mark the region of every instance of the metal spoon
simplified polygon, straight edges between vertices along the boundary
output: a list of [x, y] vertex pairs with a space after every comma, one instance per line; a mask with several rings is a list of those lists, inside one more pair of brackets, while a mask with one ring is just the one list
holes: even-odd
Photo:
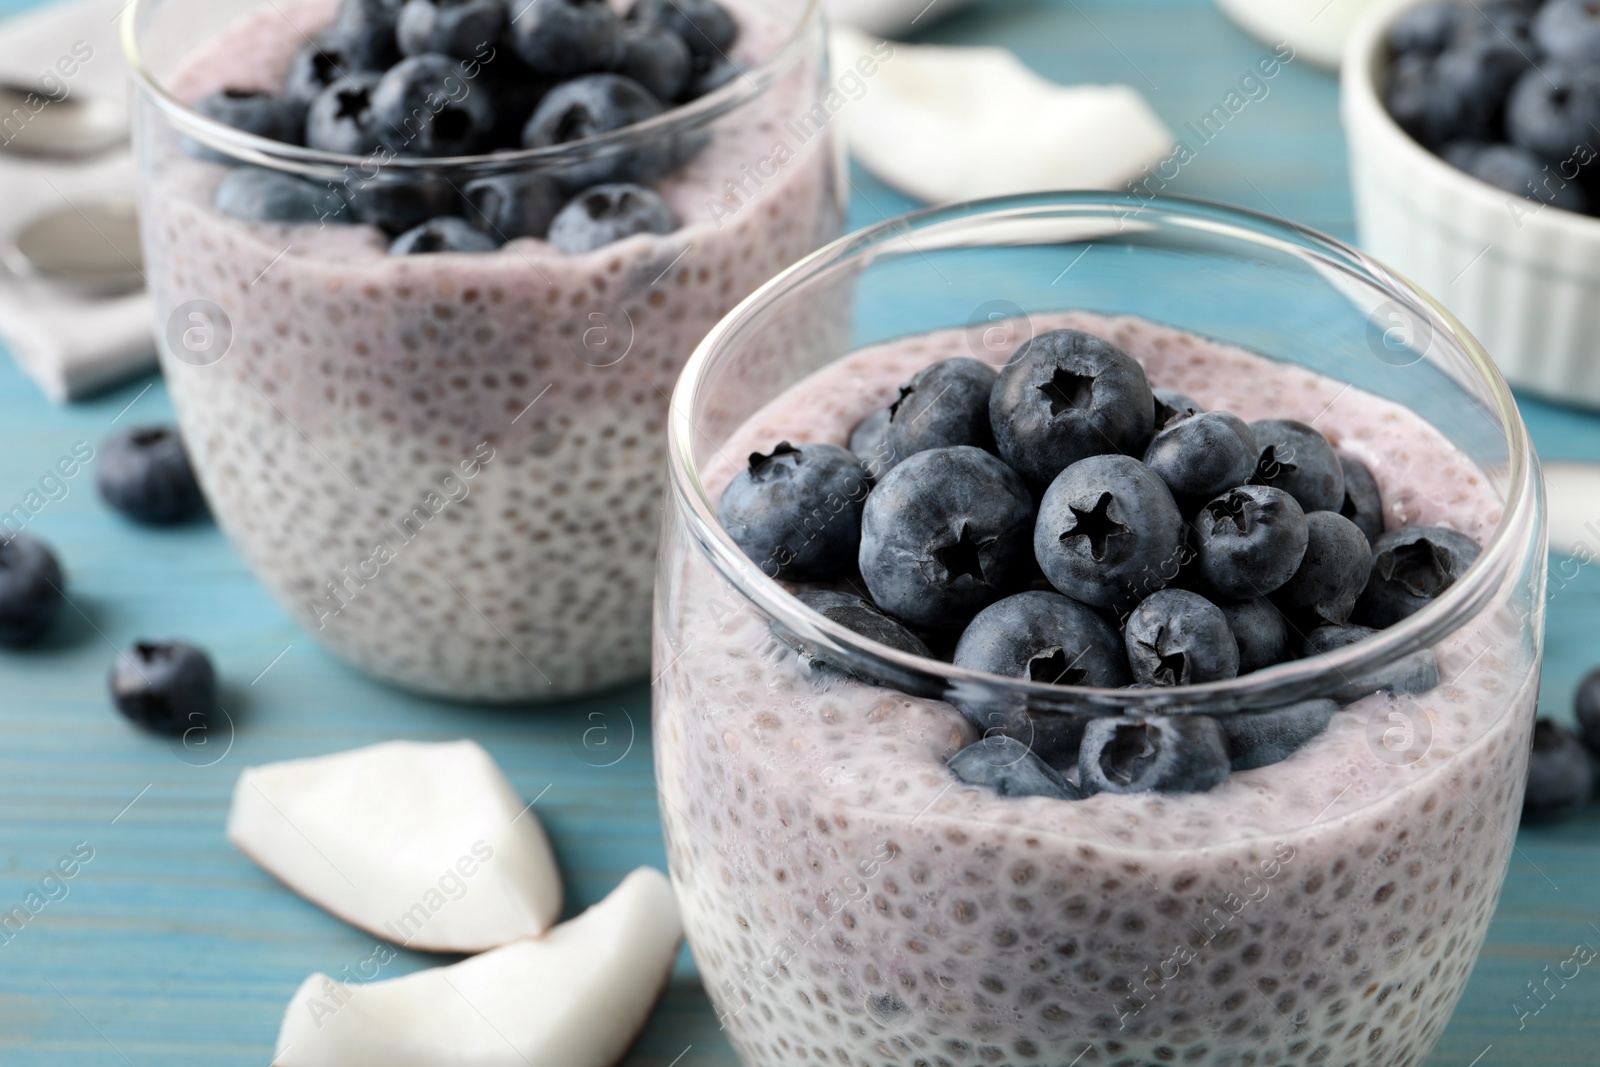
[[93, 296], [111, 296], [134, 291], [145, 285], [136, 207], [131, 201], [114, 199], [70, 204], [37, 217], [22, 226], [2, 251], [14, 274], [40, 278]]
[[55, 98], [34, 86], [0, 80], [0, 152], [39, 158], [78, 160], [103, 154], [126, 143], [129, 135], [128, 117], [122, 107], [106, 98], [77, 95]]

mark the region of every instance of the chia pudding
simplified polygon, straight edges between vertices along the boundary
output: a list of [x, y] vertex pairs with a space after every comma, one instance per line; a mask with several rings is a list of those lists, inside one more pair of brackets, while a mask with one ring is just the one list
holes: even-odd
[[[679, 369], [707, 330], [766, 277], [838, 234], [842, 224], [840, 161], [827, 113], [812, 110], [828, 86], [816, 11], [746, 0], [727, 5], [739, 28], [728, 58], [745, 70], [727, 106], [707, 108], [683, 134], [699, 151], [653, 186], [681, 222], [671, 233], [644, 232], [574, 255], [536, 237], [516, 237], [492, 252], [390, 255], [391, 234], [349, 218], [299, 225], [242, 221], [212, 207], [228, 167], [181, 150], [204, 133], [172, 116], [219, 88], [276, 90], [296, 52], [334, 18], [331, 0], [303, 0], [252, 9], [195, 47], [159, 81], [171, 99], [158, 103], [148, 85], [140, 103], [141, 211], [165, 375], [201, 483], [221, 526], [280, 604], [338, 656], [385, 681], [443, 697], [495, 701], [542, 700], [591, 691], [643, 676], [649, 667], [649, 594], [659, 523], [664, 416]], [[339, 170], [289, 147], [281, 159], [260, 148], [253, 162], [335, 184]]]
[[[1082, 799], [1005, 795], [956, 779], [946, 763], [981, 735], [953, 704], [807, 666], [760, 611], [684, 533], [664, 551], [657, 606], [656, 758], [670, 861], [689, 940], [722, 1023], [747, 1067], [806, 1062], [858, 1065], [1302, 1065], [1404, 1067], [1422, 1062], [1452, 1012], [1483, 941], [1513, 846], [1537, 695], [1538, 638], [1527, 638], [1526, 592], [1509, 581], [1435, 648], [1440, 681], [1423, 692], [1374, 692], [1341, 708], [1321, 733], [1277, 764], [1234, 772], [1208, 792], [1095, 794]], [[1491, 479], [1435, 427], [1400, 405], [1301, 368], [1143, 320], [1069, 312], [1033, 326], [1074, 328], [1113, 342], [1142, 364], [1152, 385], [1186, 394], [1208, 410], [1313, 423], [1338, 449], [1367, 465], [1381, 490], [1385, 526], [1445, 525], [1487, 545], [1506, 508]], [[702, 484], [714, 506], [749, 455], [785, 441], [848, 445], [853, 430], [925, 366], [972, 353], [966, 331], [920, 335], [857, 351], [793, 385], [747, 420], [702, 464]]]

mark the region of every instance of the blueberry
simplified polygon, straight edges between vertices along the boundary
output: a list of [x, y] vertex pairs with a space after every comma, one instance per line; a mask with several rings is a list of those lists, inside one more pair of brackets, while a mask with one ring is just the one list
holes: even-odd
[[22, 533], [0, 542], [0, 648], [22, 648], [38, 642], [59, 614], [64, 597], [65, 579], [55, 555], [41, 542]]
[[1561, 177], [1527, 149], [1512, 145], [1482, 145], [1471, 142], [1458, 142], [1445, 147], [1442, 157], [1453, 166], [1503, 191], [1569, 211], [1584, 212], [1587, 208], [1587, 197], [1580, 186]]
[[307, 105], [284, 99], [258, 90], [226, 88], [207, 95], [196, 102], [195, 107], [199, 113], [231, 127], [262, 137], [289, 144], [302, 144], [304, 139]]
[[648, 187], [625, 183], [595, 186], [578, 195], [557, 214], [549, 227], [548, 238], [553, 245], [570, 254], [582, 254], [637, 234], [667, 234], [677, 229], [680, 224], [677, 214], [658, 193]]
[[1382, 536], [1373, 544], [1370, 580], [1360, 601], [1360, 621], [1379, 629], [1391, 626], [1425, 607], [1452, 586], [1476, 560], [1480, 550], [1476, 541], [1466, 535], [1444, 527], [1419, 526], [1398, 529]]
[[1225, 597], [1242, 600], [1269, 595], [1291, 581], [1303, 561], [1309, 540], [1308, 519], [1298, 502], [1285, 491], [1270, 486], [1250, 485], [1233, 489], [1202, 507], [1192, 522], [1195, 567], [1208, 587]]
[[[522, 143], [525, 148], [540, 148], [580, 141], [639, 123], [662, 113], [664, 105], [639, 83], [617, 74], [595, 74], [560, 84], [542, 99], [523, 130]], [[564, 166], [559, 177], [568, 188], [581, 188], [624, 180], [648, 183], [661, 176], [672, 163], [671, 142], [663, 136], [637, 139], [637, 143], [611, 145], [592, 153], [586, 160]]]
[[[875, 642], [915, 656], [932, 659], [934, 655], [917, 635], [867, 601], [849, 594], [824, 590], [800, 592], [797, 597], [803, 604], [832, 621]], [[870, 677], [857, 666], [828, 650], [813, 645], [775, 621], [771, 627], [773, 635], [795, 652], [808, 669], [819, 674], [835, 672], [862, 683], [872, 685], [884, 684], [881, 680]]]
[[1027, 591], [1003, 599], [982, 610], [966, 628], [956, 646], [953, 663], [967, 669], [1053, 685], [1119, 689], [1131, 680], [1120, 636], [1113, 625], [1089, 607], [1053, 592]]
[[694, 100], [713, 92], [744, 74], [745, 68], [740, 64], [720, 56], [715, 58], [697, 57], [693, 62], [691, 78], [680, 99], [686, 102]]
[[1242, 420], [1228, 412], [1197, 413], [1180, 420], [1157, 432], [1144, 454], [1144, 462], [1167, 483], [1175, 498], [1181, 502], [1210, 500], [1224, 492], [1247, 483], [1256, 471], [1259, 449], [1254, 433]]
[[1225, 734], [1214, 718], [1202, 715], [1157, 716], [1097, 718], [1086, 727], [1080, 757], [1080, 778], [1084, 791], [1129, 794], [1148, 792], [1183, 793], [1208, 791], [1226, 780], [1231, 770]]
[[383, 74], [372, 93], [371, 106], [386, 143], [401, 156], [442, 157], [468, 155], [486, 145], [495, 125], [494, 108], [487, 92], [471, 83], [460, 62], [447, 56], [430, 54], [406, 58]]
[[1028, 480], [1044, 486], [1070, 465], [1088, 457], [1140, 449], [1151, 436], [1155, 403], [1142, 367], [1121, 349], [1088, 333], [1064, 329], [1044, 333], [1024, 343], [1001, 372], [991, 398], [990, 416], [999, 454]]
[[1275, 665], [1290, 658], [1289, 627], [1281, 612], [1266, 597], [1242, 601], [1222, 601], [1217, 604], [1226, 617], [1239, 649], [1239, 673], [1243, 675]]
[[136, 725], [158, 733], [180, 736], [190, 729], [206, 727], [216, 703], [216, 676], [209, 658], [199, 648], [177, 641], [151, 642], [140, 641], [117, 657], [110, 673], [110, 686], [114, 704], [121, 713]]
[[1271, 710], [1242, 711], [1216, 716], [1226, 738], [1233, 771], [1251, 770], [1281, 762], [1323, 732], [1340, 706], [1333, 700], [1315, 699]]
[[1305, 620], [1310, 625], [1348, 623], [1372, 567], [1373, 549], [1359, 529], [1349, 520], [1332, 511], [1317, 511], [1307, 514], [1308, 542], [1301, 564], [1290, 580], [1273, 595], [1275, 603], [1293, 619]]
[[306, 121], [306, 140], [309, 147], [323, 151], [352, 155], [366, 155], [378, 149], [384, 142], [388, 129], [379, 119], [373, 109], [373, 97], [381, 78], [377, 73], [356, 73], [323, 91], [311, 104]]
[[1539, 46], [1551, 57], [1557, 60], [1569, 60], [1581, 63], [1600, 63], [1600, 11], [1591, 0], [1549, 0], [1538, 13], [1533, 22], [1532, 33]]
[[[1329, 696], [1343, 704], [1352, 703], [1374, 693], [1419, 694], [1428, 692], [1439, 685], [1440, 676], [1436, 654], [1430, 649], [1424, 649], [1365, 675], [1347, 679]], [[1372, 636], [1378, 632], [1358, 625], [1339, 626], [1329, 625], [1315, 628], [1305, 638], [1303, 652], [1308, 657], [1327, 654]]]
[[214, 205], [219, 212], [242, 221], [283, 224], [315, 223], [328, 219], [340, 219], [347, 207], [343, 199], [332, 189], [289, 174], [252, 167], [239, 167], [231, 170], [219, 184], [214, 197]]
[[1256, 483], [1281, 489], [1294, 497], [1306, 513], [1340, 509], [1344, 499], [1344, 482], [1343, 469], [1333, 448], [1323, 436], [1310, 426], [1293, 420], [1262, 420], [1251, 425], [1261, 450], [1255, 477]]
[[551, 178], [543, 174], [522, 172], [481, 178], [467, 183], [462, 190], [463, 197], [469, 206], [464, 212], [465, 217], [477, 228], [503, 241], [521, 237], [545, 237], [555, 216], [565, 201], [558, 184]]
[[680, 36], [696, 56], [721, 55], [731, 47], [738, 34], [738, 28], [729, 12], [716, 0], [636, 0], [627, 15], [629, 21], [668, 30]]
[[128, 518], [147, 524], [168, 524], [182, 521], [197, 514], [205, 504], [182, 439], [175, 429], [162, 426], [142, 426], [121, 431], [106, 439], [102, 445], [96, 465], [96, 483], [102, 499], [111, 507]]
[[893, 464], [893, 454], [888, 442], [888, 432], [891, 415], [889, 408], [880, 408], [860, 422], [852, 431], [849, 442], [849, 449], [859, 457], [875, 479], [881, 477]]
[[688, 89], [693, 72], [691, 52], [681, 37], [667, 30], [643, 25], [628, 25], [623, 34], [623, 55], [615, 71], [641, 84], [661, 101], [675, 101]]
[[1520, 77], [1511, 91], [1506, 108], [1505, 128], [1510, 140], [1541, 158], [1556, 161], [1572, 160], [1591, 143], [1593, 125], [1600, 121], [1600, 68], [1587, 64], [1549, 63]]
[[1382, 536], [1385, 528], [1383, 501], [1379, 487], [1369, 468], [1359, 460], [1340, 452], [1338, 456], [1344, 476], [1345, 488], [1344, 501], [1338, 512], [1354, 523], [1372, 543]]
[[1175, 421], [1203, 413], [1204, 409], [1196, 401], [1184, 394], [1168, 389], [1154, 388], [1152, 392], [1154, 407], [1154, 432], [1159, 433]]
[[498, 39], [507, 17], [504, 0], [407, 0], [401, 11], [395, 31], [400, 51], [408, 57], [433, 53], [468, 59], [481, 56]]
[[517, 55], [539, 76], [554, 79], [570, 78], [593, 71], [615, 69], [623, 57], [625, 45], [622, 23], [607, 0], [530, 0], [510, 21], [510, 43]]
[[458, 217], [443, 216], [428, 221], [400, 235], [390, 245], [389, 254], [397, 256], [440, 253], [481, 253], [493, 251], [500, 246], [500, 241]]
[[1531, 821], [1552, 820], [1568, 816], [1584, 806], [1590, 798], [1594, 784], [1594, 768], [1590, 755], [1582, 743], [1565, 727], [1551, 719], [1539, 719], [1534, 726], [1523, 812], [1524, 819]]
[[1146, 686], [1171, 687], [1225, 680], [1238, 676], [1239, 650], [1225, 614], [1217, 606], [1197, 594], [1185, 590], [1167, 589], [1150, 595], [1128, 617], [1124, 630], [1125, 645], [1135, 681]]
[[1600, 759], [1600, 670], [1595, 670], [1585, 677], [1578, 688], [1575, 699], [1575, 713], [1585, 741], [1593, 754]]
[[1132, 457], [1106, 455], [1082, 460], [1062, 471], [1044, 495], [1034, 536], [1034, 554], [1047, 579], [1059, 592], [1092, 606], [1123, 612], [1172, 581], [1181, 567], [1184, 537], [1184, 520], [1164, 481]]
[[965, 446], [920, 452], [891, 470], [867, 499], [862, 521], [859, 567], [875, 602], [888, 613], [924, 630], [959, 629], [982, 608], [1006, 595], [1029, 569], [1028, 539], [1034, 526], [1035, 504], [1021, 477], [995, 457], [978, 449]]
[[1004, 797], [1043, 797], [1060, 800], [1082, 800], [1083, 792], [1046, 763], [1024, 743], [1005, 736], [994, 736], [985, 738], [963, 749], [948, 761], [948, 766], [957, 779], [965, 784], [987, 787]]
[[871, 488], [871, 479], [857, 458], [845, 449], [827, 444], [792, 445], [782, 441], [770, 454], [754, 453], [724, 492], [718, 508], [719, 520], [742, 551], [770, 577], [799, 581], [822, 579], [849, 572], [862, 538], [862, 510]]
[[1442, 52], [1454, 39], [1469, 9], [1459, 0], [1432, 0], [1411, 8], [1394, 20], [1387, 33], [1390, 48], [1397, 53], [1418, 53], [1429, 56]]
[[307, 107], [328, 88], [349, 80], [358, 74], [373, 69], [360, 62], [359, 52], [336, 34], [329, 32], [316, 36], [295, 53], [289, 64], [283, 85], [282, 97], [292, 103]]
[[889, 407], [887, 467], [925, 450], [966, 445], [993, 451], [993, 437], [989, 424], [989, 402], [997, 376], [993, 368], [975, 359], [964, 357], [937, 362], [924, 368], [900, 388], [898, 397]]
[[434, 218], [454, 213], [458, 206], [457, 190], [446, 179], [397, 176], [384, 172], [371, 179], [357, 180], [348, 183], [345, 194], [355, 217], [361, 221], [381, 228], [392, 235], [403, 233]]
[[333, 24], [333, 34], [342, 41], [362, 70], [384, 70], [400, 59], [396, 38], [398, 21], [405, 0], [343, 0]]
[[1421, 143], [1433, 148], [1457, 140], [1493, 140], [1501, 125], [1507, 93], [1529, 64], [1516, 50], [1505, 48], [1503, 41], [1483, 35], [1454, 44], [1435, 57], [1412, 52], [1398, 55], [1391, 66], [1384, 96], [1389, 111], [1397, 123]]

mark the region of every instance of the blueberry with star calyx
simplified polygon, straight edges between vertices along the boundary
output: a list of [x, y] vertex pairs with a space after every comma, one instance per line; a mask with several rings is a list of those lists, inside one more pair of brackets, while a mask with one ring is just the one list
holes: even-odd
[[382, 75], [368, 72], [356, 74], [331, 86], [316, 97], [310, 106], [306, 120], [306, 140], [309, 147], [322, 151], [351, 155], [365, 155], [374, 151], [383, 143], [386, 129], [373, 110], [372, 99]]
[[1292, 578], [1302, 563], [1309, 539], [1308, 519], [1296, 500], [1285, 491], [1266, 486], [1247, 485], [1232, 489], [1201, 508], [1192, 523], [1195, 567], [1208, 587], [1226, 598], [1244, 600], [1274, 593]]
[[999, 455], [1031, 482], [1045, 486], [1064, 469], [1087, 457], [1139, 450], [1152, 436], [1155, 402], [1142, 366], [1120, 348], [1098, 337], [1080, 331], [1063, 329], [1041, 334], [1024, 343], [1001, 371], [990, 401], [991, 424]]
[[1028, 591], [1005, 598], [980, 611], [964, 631], [955, 649], [953, 663], [968, 669], [1057, 686], [1118, 688], [1131, 681], [1119, 634], [1109, 621], [1087, 606], [1051, 591]]
[[1247, 483], [1255, 473], [1259, 456], [1257, 441], [1251, 428], [1235, 415], [1225, 412], [1197, 413], [1181, 419], [1157, 432], [1144, 454], [1144, 463], [1164, 480], [1180, 504], [1198, 504]]
[[836, 445], [779, 443], [770, 454], [754, 453], [724, 491], [718, 509], [719, 519], [738, 547], [770, 577], [801, 581], [830, 578], [849, 571], [861, 542], [863, 504], [871, 490], [871, 478], [853, 454]]
[[207, 95], [196, 102], [195, 109], [201, 114], [239, 130], [288, 144], [303, 144], [306, 115], [306, 104], [290, 101], [263, 91], [250, 89], [226, 88]]
[[[661, 113], [665, 106], [639, 83], [617, 74], [586, 75], [560, 84], [542, 99], [524, 127], [521, 144], [526, 148], [543, 148], [585, 140], [645, 121]], [[575, 190], [617, 181], [651, 182], [666, 172], [674, 160], [670, 136], [645, 137], [592, 152], [586, 159], [562, 166], [556, 176], [567, 188]]]
[[1153, 594], [1138, 605], [1128, 617], [1124, 630], [1125, 645], [1134, 680], [1146, 686], [1173, 687], [1224, 680], [1238, 676], [1239, 650], [1226, 616], [1218, 607], [1196, 593], [1169, 588]]
[[329, 87], [354, 79], [357, 75], [382, 69], [374, 66], [360, 47], [333, 31], [328, 31], [313, 38], [298, 50], [291, 59], [284, 78], [281, 94], [285, 100], [299, 106], [308, 106]]
[[630, 183], [617, 183], [596, 186], [585, 191], [563, 207], [550, 223], [547, 236], [551, 244], [570, 254], [583, 254], [626, 238], [642, 234], [662, 235], [673, 232], [680, 224], [679, 216], [659, 193], [648, 187]]
[[463, 217], [475, 227], [503, 241], [524, 237], [545, 238], [553, 220], [567, 201], [554, 179], [540, 173], [519, 172], [478, 178], [462, 186], [462, 196], [468, 205]]
[[1241, 711], [1215, 717], [1226, 738], [1232, 768], [1235, 772], [1255, 769], [1281, 762], [1325, 731], [1334, 714], [1341, 710], [1338, 702], [1327, 699], [1315, 699], [1269, 710]]
[[958, 780], [965, 784], [987, 787], [1003, 797], [1042, 797], [1059, 800], [1082, 800], [1083, 794], [1078, 787], [1045, 762], [1023, 742], [1004, 736], [990, 736], [964, 748], [949, 760], [947, 765]]
[[1446, 527], [1418, 526], [1397, 529], [1380, 537], [1373, 545], [1370, 578], [1361, 597], [1358, 614], [1362, 623], [1381, 629], [1394, 625], [1425, 607], [1455, 584], [1477, 558], [1481, 548], [1471, 537]]
[[1239, 649], [1239, 675], [1248, 674], [1283, 662], [1291, 657], [1290, 633], [1287, 621], [1269, 599], [1264, 597], [1241, 601], [1216, 601], [1227, 620]]
[[900, 388], [898, 398], [888, 406], [889, 419], [886, 437], [890, 458], [889, 467], [917, 453], [931, 449], [966, 445], [993, 450], [993, 437], [989, 422], [989, 402], [998, 375], [992, 367], [975, 359], [964, 357], [941, 361], [924, 368]]
[[1362, 533], [1351, 521], [1332, 511], [1317, 511], [1306, 515], [1308, 542], [1302, 561], [1292, 578], [1273, 594], [1274, 601], [1293, 620], [1299, 620], [1300, 629], [1324, 623], [1339, 625], [1348, 624], [1372, 566], [1372, 548]]
[[1093, 607], [1122, 612], [1171, 583], [1181, 568], [1184, 545], [1184, 519], [1164, 482], [1135, 458], [1118, 455], [1104, 455], [1082, 460], [1063, 471], [1044, 494], [1034, 535], [1034, 554], [1049, 583], [1060, 592]]
[[1323, 436], [1310, 426], [1293, 420], [1271, 419], [1250, 424], [1261, 450], [1254, 482], [1283, 490], [1293, 496], [1307, 514], [1317, 511], [1338, 511], [1344, 502], [1344, 480], [1343, 469], [1333, 448]]
[[481, 253], [493, 251], [501, 245], [498, 238], [473, 227], [464, 220], [453, 216], [445, 216], [430, 220], [399, 236], [390, 245], [389, 254], [396, 256], [443, 253]]
[[488, 93], [473, 86], [462, 61], [443, 55], [428, 54], [407, 58], [385, 72], [371, 92], [371, 105], [376, 125], [385, 142], [401, 156], [444, 157], [470, 155], [485, 146], [496, 124], [493, 104]]
[[[932, 658], [933, 654], [916, 634], [865, 600], [849, 594], [826, 590], [816, 590], [797, 593], [796, 598], [808, 607], [832, 621], [874, 642], [920, 657]], [[882, 681], [867, 676], [856, 666], [826, 649], [806, 641], [775, 620], [770, 627], [775, 637], [796, 652], [802, 663], [818, 675], [837, 673], [867, 685], [882, 685]]]
[[197, 647], [180, 641], [141, 641], [117, 656], [110, 674], [110, 687], [114, 705], [130, 721], [153, 732], [179, 736], [191, 729], [204, 729], [216, 704], [217, 675], [208, 656]]
[[1369, 468], [1359, 460], [1340, 452], [1338, 456], [1344, 475], [1345, 487], [1344, 502], [1338, 510], [1341, 515], [1351, 520], [1372, 543], [1384, 534], [1385, 524], [1381, 492]]
[[1208, 791], [1228, 779], [1231, 761], [1222, 729], [1214, 719], [1202, 714], [1104, 717], [1092, 720], [1085, 730], [1079, 761], [1080, 779], [1084, 793], [1132, 794], [1145, 792], [1184, 793]]
[[128, 427], [107, 438], [102, 444], [95, 471], [96, 486], [103, 500], [116, 511], [137, 522], [154, 525], [174, 524], [186, 520], [202, 510], [205, 502], [182, 437], [175, 428], [158, 425]]
[[1008, 593], [1029, 571], [1028, 541], [1033, 529], [1036, 505], [1021, 477], [994, 456], [974, 447], [963, 446], [924, 451], [895, 466], [869, 495], [862, 517], [859, 562], [862, 575], [878, 607], [914, 626], [928, 630], [958, 630], [980, 610]]

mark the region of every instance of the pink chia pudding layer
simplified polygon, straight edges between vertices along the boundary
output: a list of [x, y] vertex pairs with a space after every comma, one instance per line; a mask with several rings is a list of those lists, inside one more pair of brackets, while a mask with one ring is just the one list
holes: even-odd
[[[650, 660], [649, 603], [660, 514], [665, 414], [678, 371], [705, 333], [756, 285], [840, 232], [843, 214], [834, 132], [811, 111], [822, 89], [822, 66], [802, 49], [764, 91], [709, 122], [706, 145], [691, 162], [655, 185], [683, 221], [670, 235], [638, 235], [585, 254], [569, 255], [540, 239], [518, 238], [489, 253], [390, 256], [385, 233], [361, 224], [284, 225], [241, 222], [211, 207], [226, 167], [185, 156], [172, 130], [147, 131], [143, 212], [149, 280], [168, 339], [187, 329], [196, 307], [219, 307], [232, 341], [225, 357], [202, 365], [164, 345], [163, 366], [198, 475], [221, 525], [280, 603], [336, 655], [386, 681], [446, 697], [498, 701], [551, 699], [644, 677]], [[334, 16], [331, 0], [267, 5], [232, 25], [191, 56], [165, 87], [186, 103], [222, 87], [276, 89], [292, 53]], [[746, 0], [729, 5], [741, 28], [731, 59], [751, 66], [782, 52], [800, 11]]]
[[[769, 621], [692, 548], [669, 560], [657, 613], [656, 757], [671, 864], [691, 944], [723, 1024], [747, 1067], [808, 1063], [880, 1067], [1143, 1065], [1406, 1067], [1421, 1063], [1451, 1014], [1488, 928], [1516, 831], [1537, 687], [1536, 664], [1515, 638], [1522, 625], [1507, 591], [1436, 647], [1442, 684], [1423, 695], [1372, 694], [1336, 713], [1327, 731], [1280, 764], [1236, 773], [1209, 793], [1096, 795], [1082, 801], [1007, 797], [954, 780], [945, 761], [979, 736], [952, 705], [805, 669], [770, 633]], [[1402, 406], [1322, 376], [1144, 320], [1069, 313], [1033, 328], [1077, 327], [1115, 342], [1143, 364], [1152, 383], [1247, 419], [1298, 418], [1368, 465], [1384, 493], [1387, 526], [1446, 525], [1487, 543], [1504, 510], [1492, 481], [1439, 431]], [[966, 332], [950, 330], [860, 350], [807, 378], [764, 407], [716, 451], [720, 458], [770, 450], [777, 441], [846, 444], [851, 430], [927, 363], [971, 353]], [[714, 502], [735, 471], [719, 458], [703, 474]]]

